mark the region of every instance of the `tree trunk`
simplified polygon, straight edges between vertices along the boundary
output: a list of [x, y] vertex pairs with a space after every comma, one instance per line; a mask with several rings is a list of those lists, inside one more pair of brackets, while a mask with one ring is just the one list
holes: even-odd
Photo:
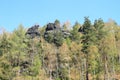
[[57, 78], [59, 77], [59, 62], [57, 61], [59, 61], [58, 48], [57, 46], [55, 51], [56, 55], [56, 68], [57, 70], [56, 69], [57, 73], [56, 79]]
[[71, 75], [71, 71], [69, 70], [71, 70], [70, 66], [70, 62], [68, 60], [68, 66], [69, 64], [68, 69], [68, 80], [71, 80], [70, 75], [71, 77], [70, 73]]
[[108, 72], [107, 61], [107, 57], [108, 56], [104, 55], [104, 80], [109, 80], [108, 77]]
[[86, 62], [86, 80], [89, 80], [88, 69], [88, 55], [87, 53]]
[[119, 54], [119, 64], [120, 62], [120, 52]]

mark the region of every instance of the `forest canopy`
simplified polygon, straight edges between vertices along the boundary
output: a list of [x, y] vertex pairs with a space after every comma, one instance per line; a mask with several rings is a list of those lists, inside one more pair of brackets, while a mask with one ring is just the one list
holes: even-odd
[[24, 25], [19, 25], [17, 29], [16, 28], [13, 32], [1, 31], [0, 32], [0, 80], [119, 80], [120, 78], [120, 27], [115, 21], [111, 20], [107, 22], [104, 22], [101, 18], [94, 20], [94, 23], [91, 23], [91, 20], [87, 17], [84, 18], [84, 22], [85, 23], [81, 24], [77, 22], [72, 26], [71, 27], [70, 23], [65, 22], [62, 26], [59, 20], [55, 20], [55, 21], [51, 23], [47, 23], [45, 26], [33, 25], [33, 26], [26, 29]]

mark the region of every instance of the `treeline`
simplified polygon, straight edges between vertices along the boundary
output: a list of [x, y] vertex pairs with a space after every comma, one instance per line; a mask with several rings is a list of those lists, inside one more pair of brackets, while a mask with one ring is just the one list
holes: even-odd
[[[116, 22], [111, 20], [107, 22], [105, 22], [101, 19], [99, 19], [95, 20], [93, 24], [91, 22], [89, 18], [85, 17], [83, 25], [78, 22], [77, 22], [72, 26], [71, 27], [70, 23], [66, 22], [62, 25], [61, 25], [59, 20], [55, 20], [55, 22], [53, 23], [46, 24], [45, 26], [37, 28], [38, 30], [36, 34], [39, 34], [39, 36], [34, 35], [34, 37], [31, 37], [32, 34], [29, 35], [27, 31], [23, 25], [19, 25], [19, 27], [12, 32], [11, 33], [4, 31], [0, 34], [0, 80], [119, 80], [120, 78], [120, 27]], [[33, 30], [32, 33], [36, 33]]]

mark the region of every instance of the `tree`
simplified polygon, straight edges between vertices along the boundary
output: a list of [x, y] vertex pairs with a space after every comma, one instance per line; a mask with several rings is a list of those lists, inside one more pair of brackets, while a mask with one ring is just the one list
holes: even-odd
[[73, 27], [73, 31], [72, 29], [71, 34], [73, 36], [69, 37], [74, 41], [76, 41], [80, 42], [81, 35], [78, 31], [80, 27], [80, 25], [77, 21]]
[[100, 17], [100, 19], [94, 21], [94, 29], [96, 30], [94, 30], [98, 44], [97, 42], [98, 45], [100, 40], [101, 41], [106, 35], [107, 34], [105, 30], [105, 26], [103, 21]]
[[83, 25], [82, 26], [83, 35], [82, 38], [82, 42], [83, 46], [82, 47], [82, 51], [86, 56], [85, 55], [86, 59], [86, 80], [89, 80], [88, 71], [89, 73], [88, 69], [89, 71], [89, 63], [88, 59], [89, 53], [89, 47], [94, 44], [93, 43], [96, 39], [95, 38], [94, 29], [92, 25], [91, 26], [91, 21], [87, 18], [89, 17], [85, 17], [85, 20]]
[[[100, 76], [99, 75], [101, 71], [102, 73], [102, 69], [101, 65], [102, 65], [100, 61], [102, 59], [100, 59], [102, 54], [101, 53], [101, 47], [99, 47], [103, 44], [101, 42], [105, 37], [106, 35], [105, 26], [103, 21], [100, 17], [99, 19], [94, 21], [94, 26], [93, 24], [94, 29], [95, 39], [96, 43], [95, 41], [94, 43], [93, 47], [94, 45], [93, 51], [95, 48], [96, 50], [96, 52], [92, 55], [96, 55], [96, 57], [94, 57], [94, 61], [91, 62], [93, 62], [95, 66], [93, 67], [94, 69], [93, 68], [94, 72], [94, 75], [96, 75], [96, 78], [94, 79], [98, 79]], [[94, 51], [91, 52], [93, 53]], [[93, 60], [93, 59], [92, 58], [92, 60]], [[95, 62], [95, 60], [96, 60], [96, 61]]]
[[59, 75], [60, 73], [59, 78], [62, 80], [69, 80], [70, 78], [70, 64], [71, 60], [70, 56], [71, 52], [70, 53], [69, 47], [65, 41], [62, 46], [59, 47]]
[[63, 24], [62, 28], [65, 30], [71, 30], [71, 23], [68, 21], [67, 21]]
[[10, 57], [11, 55], [10, 54], [12, 51], [11, 47], [12, 49], [13, 45], [10, 39], [10, 34], [9, 37], [7, 32], [3, 32], [3, 33], [0, 37], [0, 79], [4, 80], [13, 79], [14, 72], [13, 74], [12, 67], [10, 61]]
[[60, 27], [60, 21], [56, 19], [54, 23], [56, 26]]

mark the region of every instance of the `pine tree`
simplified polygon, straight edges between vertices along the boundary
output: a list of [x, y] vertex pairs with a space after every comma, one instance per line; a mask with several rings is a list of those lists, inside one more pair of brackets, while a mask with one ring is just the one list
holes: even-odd
[[[100, 46], [104, 44], [100, 42], [105, 38], [106, 34], [105, 27], [103, 20], [101, 18], [99, 19], [94, 21], [94, 26], [93, 24], [94, 29], [94, 33], [96, 38], [96, 42], [94, 42], [94, 43], [97, 48], [97, 53], [95, 58], [97, 63], [96, 62], [96, 67], [94, 68], [96, 68], [95, 72], [96, 70], [96, 75], [97, 75], [96, 79], [100, 78], [99, 74], [100, 74], [101, 71], [102, 73], [102, 69], [103, 69], [101, 65], [102, 65], [101, 60], [100, 62], [101, 58], [100, 60], [102, 54], [101, 53], [102, 46]], [[95, 61], [94, 60], [94, 62], [95, 62]]]
[[76, 41], [80, 42], [81, 35], [78, 31], [81, 26], [80, 25], [77, 21], [73, 27], [73, 31], [72, 29], [71, 34], [73, 36], [69, 37], [74, 41]]
[[83, 46], [82, 47], [82, 51], [85, 55], [86, 61], [86, 80], [89, 80], [89, 75], [88, 77], [89, 73], [89, 63], [88, 59], [89, 55], [89, 49], [92, 44], [93, 46], [93, 42], [97, 39], [95, 39], [94, 29], [92, 25], [91, 26], [91, 21], [87, 18], [89, 17], [85, 17], [85, 19], [84, 23], [82, 27], [83, 34], [82, 38], [82, 42]]

